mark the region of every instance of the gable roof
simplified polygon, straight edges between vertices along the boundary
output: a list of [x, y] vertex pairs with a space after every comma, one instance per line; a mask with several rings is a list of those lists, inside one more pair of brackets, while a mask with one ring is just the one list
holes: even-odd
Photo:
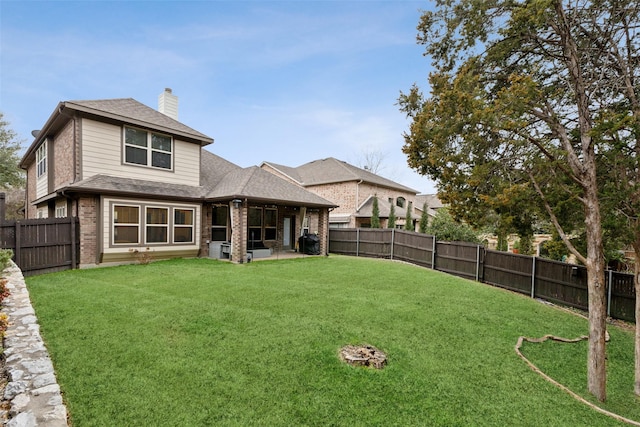
[[62, 104], [63, 108], [87, 113], [102, 117], [114, 119], [122, 122], [161, 130], [179, 136], [183, 136], [196, 141], [200, 141], [201, 145], [207, 145], [213, 142], [212, 138], [158, 111], [139, 102], [132, 98], [120, 98], [118, 99], [64, 101]]
[[24, 169], [35, 157], [35, 150], [46, 137], [56, 134], [71, 118], [74, 114], [79, 113], [96, 119], [118, 123], [123, 123], [154, 130], [169, 134], [182, 140], [203, 146], [213, 143], [213, 138], [195, 130], [184, 124], [166, 115], [131, 98], [120, 98], [116, 99], [64, 101], [60, 102], [25, 153], [19, 165]]
[[332, 157], [313, 161], [294, 168], [283, 166], [268, 162], [262, 162], [282, 172], [303, 186], [308, 186], [346, 182], [357, 181], [361, 181], [375, 185], [417, 194], [418, 191], [366, 170], [362, 169], [340, 160]]
[[[373, 216], [373, 202], [374, 196], [369, 196], [365, 201], [360, 207], [355, 215], [357, 217], [367, 218]], [[391, 204], [386, 200], [378, 198], [379, 216], [381, 218], [388, 218], [390, 213], [391, 208]], [[397, 218], [406, 218], [407, 209], [394, 206], [394, 213]]]
[[316, 207], [337, 207], [333, 203], [279, 177], [256, 166], [234, 170], [227, 174], [214, 186], [207, 193], [205, 198], [212, 201], [232, 198], [249, 199], [253, 201], [280, 203], [285, 202]]

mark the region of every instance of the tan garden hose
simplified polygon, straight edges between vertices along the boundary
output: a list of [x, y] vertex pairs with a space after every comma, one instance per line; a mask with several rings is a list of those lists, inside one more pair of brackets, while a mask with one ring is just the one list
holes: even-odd
[[599, 412], [620, 421], [636, 426], [640, 426], [639, 422], [629, 419], [603, 409], [592, 403], [575, 393], [565, 386], [554, 380], [543, 372], [522, 354], [520, 349], [524, 341], [535, 343], [541, 343], [550, 339], [556, 341], [566, 343], [576, 343], [584, 340], [588, 340], [588, 336], [584, 336], [584, 335], [574, 339], [568, 339], [551, 335], [546, 335], [541, 338], [531, 338], [520, 336], [515, 347], [515, 350], [519, 357], [525, 361], [533, 371], [539, 374], [545, 379], [570, 395], [579, 401]]

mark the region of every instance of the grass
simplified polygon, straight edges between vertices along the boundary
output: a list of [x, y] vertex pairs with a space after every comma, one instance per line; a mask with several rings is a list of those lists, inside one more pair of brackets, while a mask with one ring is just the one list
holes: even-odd
[[[622, 425], [580, 404], [536, 375], [513, 351], [519, 335], [538, 337], [548, 333], [572, 338], [587, 332], [587, 321], [519, 295], [422, 268], [386, 261], [333, 256], [261, 262], [239, 265], [205, 259], [182, 260], [49, 274], [27, 278], [27, 283], [74, 426], [199, 426], [203, 425], [326, 426], [424, 425], [439, 426], [542, 426], [611, 426]], [[633, 395], [633, 334], [614, 328], [609, 346], [610, 380], [608, 408], [622, 411], [624, 415], [640, 420], [640, 408]], [[585, 387], [586, 345], [555, 346], [525, 344], [524, 353], [580, 393]], [[374, 345], [388, 354], [388, 366], [380, 371], [344, 365], [337, 356], [340, 346], [364, 343]]]

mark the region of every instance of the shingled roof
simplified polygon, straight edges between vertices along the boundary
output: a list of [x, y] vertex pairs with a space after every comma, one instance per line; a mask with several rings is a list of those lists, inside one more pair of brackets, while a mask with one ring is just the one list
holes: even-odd
[[188, 137], [195, 140], [200, 140], [202, 146], [212, 143], [213, 139], [170, 117], [131, 98], [121, 98], [117, 99], [64, 101], [62, 107], [103, 117], [111, 118], [126, 123], [163, 130], [169, 133]]
[[156, 198], [165, 198], [169, 197], [173, 199], [188, 200], [200, 200], [204, 191], [202, 187], [176, 184], [162, 183], [145, 180], [127, 178], [98, 174], [70, 185], [63, 189], [66, 191], [73, 192], [82, 192], [119, 195], [136, 196]]
[[417, 194], [418, 191], [373, 173], [332, 157], [310, 162], [294, 168], [267, 162], [263, 162], [281, 172], [305, 187], [317, 185], [356, 181], [361, 181], [380, 186]]
[[317, 207], [337, 207], [333, 203], [277, 176], [254, 166], [247, 168], [234, 170], [227, 174], [214, 186], [207, 193], [205, 198], [212, 201], [233, 198], [248, 199], [268, 203], [289, 203]]

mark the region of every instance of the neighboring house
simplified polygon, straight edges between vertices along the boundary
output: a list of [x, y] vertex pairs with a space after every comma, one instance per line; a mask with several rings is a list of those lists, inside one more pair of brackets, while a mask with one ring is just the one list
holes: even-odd
[[445, 206], [439, 199], [436, 194], [420, 194], [416, 196], [416, 205], [415, 207], [419, 214], [418, 221], [421, 216], [423, 211], [423, 207], [426, 205], [429, 222], [434, 218], [436, 214], [439, 209]]
[[327, 158], [310, 162], [297, 167], [289, 167], [270, 162], [262, 162], [261, 168], [302, 187], [339, 206], [330, 212], [329, 223], [330, 228], [361, 227], [370, 227], [374, 197], [377, 197], [382, 228], [386, 227], [391, 207], [393, 203], [396, 217], [396, 228], [404, 227], [407, 209], [411, 205], [412, 209], [411, 214], [414, 225], [419, 221], [423, 203], [418, 201], [417, 191], [398, 183], [334, 158]]
[[35, 139], [20, 163], [27, 173], [26, 218], [79, 216], [80, 266], [86, 266], [112, 262], [128, 262], [133, 260], [136, 251], [148, 252], [154, 258], [208, 256], [211, 249], [213, 257], [229, 257], [235, 262], [246, 262], [253, 254], [251, 249], [268, 248], [268, 251], [294, 249], [308, 210], [316, 212], [321, 254], [326, 254], [328, 249], [328, 213], [333, 203], [258, 168], [242, 168], [207, 151], [203, 147], [213, 143], [213, 139], [177, 121], [177, 99], [168, 88], [159, 98], [160, 112], [129, 98], [88, 101], [66, 101], [59, 104], [41, 130], [34, 133]]

